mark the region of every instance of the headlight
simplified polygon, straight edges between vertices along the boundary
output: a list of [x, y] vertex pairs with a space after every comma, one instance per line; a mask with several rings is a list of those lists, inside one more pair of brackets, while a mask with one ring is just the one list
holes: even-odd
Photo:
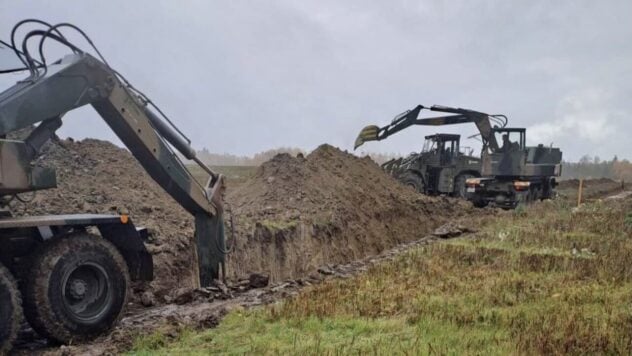
[[514, 181], [514, 187], [517, 191], [521, 191], [528, 190], [530, 186], [531, 183], [526, 181]]
[[466, 186], [472, 187], [479, 186], [481, 182], [481, 179], [479, 178], [467, 178], [465, 184], [466, 182]]

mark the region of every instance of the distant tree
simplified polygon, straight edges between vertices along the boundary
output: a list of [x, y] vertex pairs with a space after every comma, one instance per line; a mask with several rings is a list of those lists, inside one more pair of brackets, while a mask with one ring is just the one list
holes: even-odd
[[579, 161], [580, 164], [586, 164], [590, 163], [592, 159], [591, 158], [589, 155], [585, 155], [581, 157]]

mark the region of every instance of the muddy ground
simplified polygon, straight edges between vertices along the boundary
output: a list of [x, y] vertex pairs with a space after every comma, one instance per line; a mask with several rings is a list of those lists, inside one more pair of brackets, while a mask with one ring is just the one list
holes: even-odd
[[[226, 199], [234, 217], [236, 249], [228, 258], [229, 284], [238, 291], [247, 290], [245, 281], [252, 274], [267, 276], [273, 285], [321, 274], [330, 266], [341, 265], [379, 254], [402, 243], [418, 240], [446, 222], [472, 213], [473, 208], [461, 201], [440, 197], [426, 197], [400, 185], [368, 158], [359, 158], [328, 145], [323, 145], [305, 157], [280, 155], [259, 167], [251, 177], [235, 187], [228, 186]], [[128, 212], [136, 224], [149, 228], [150, 238], [146, 246], [154, 257], [155, 279], [152, 283], [138, 283], [134, 285], [130, 316], [146, 313], [145, 307], [156, 307], [186, 301], [194, 286], [193, 219], [148, 176], [128, 151], [107, 142], [88, 139], [83, 141], [63, 140], [49, 145], [38, 162], [56, 167], [58, 172], [58, 188], [37, 193], [29, 203], [14, 202], [11, 208], [16, 215], [29, 215], [75, 213], [105, 213]], [[26, 332], [22, 349], [40, 348], [42, 340]]]
[[[228, 258], [229, 284], [201, 290], [194, 289], [193, 218], [156, 185], [128, 152], [107, 142], [89, 139], [80, 142], [66, 140], [50, 145], [40, 161], [57, 167], [59, 188], [38, 193], [29, 204], [15, 202], [11, 209], [19, 215], [78, 213], [115, 213], [122, 210], [128, 211], [137, 225], [148, 227], [151, 236], [146, 246], [154, 257], [155, 281], [136, 285], [128, 312], [114, 333], [88, 346], [50, 348], [32, 332], [26, 331], [21, 338], [20, 353], [90, 353], [119, 352], [130, 348], [134, 336], [161, 328], [206, 327], [214, 326], [228, 309], [262, 304], [295, 294], [301, 288], [331, 277], [345, 277], [361, 272], [384, 256], [392, 256], [416, 244], [434, 241], [433, 230], [443, 237], [458, 235], [466, 229], [453, 222], [467, 223], [474, 217], [502, 215], [495, 209], [474, 209], [466, 202], [444, 197], [427, 197], [397, 183], [368, 158], [359, 158], [329, 145], [323, 145], [306, 156], [279, 155], [260, 166], [252, 176], [233, 187], [229, 179], [226, 200], [234, 218], [236, 249]], [[572, 183], [564, 183], [568, 192], [572, 190]], [[596, 185], [606, 190], [607, 183]], [[260, 282], [269, 279], [270, 285]]]
[[[343, 263], [378, 253], [399, 243], [419, 238], [449, 219], [470, 213], [471, 209], [466, 203], [446, 198], [426, 197], [398, 184], [368, 158], [359, 158], [324, 144], [306, 157], [278, 156], [259, 167], [253, 176], [235, 188], [228, 183], [226, 199], [234, 217], [237, 246], [234, 253], [228, 256], [229, 277], [234, 281], [255, 272], [269, 274], [274, 281], [303, 276], [324, 263]], [[66, 139], [50, 146], [39, 160], [58, 169], [58, 189], [37, 192], [32, 203], [24, 204], [16, 201], [11, 209], [18, 215], [29, 215], [75, 213], [113, 213], [126, 210], [137, 225], [148, 227], [151, 237], [147, 246], [154, 257], [155, 279], [150, 285], [136, 287], [152, 291], [160, 300], [176, 288], [193, 288], [193, 219], [148, 176], [128, 151], [107, 142], [89, 139], [79, 142]]]

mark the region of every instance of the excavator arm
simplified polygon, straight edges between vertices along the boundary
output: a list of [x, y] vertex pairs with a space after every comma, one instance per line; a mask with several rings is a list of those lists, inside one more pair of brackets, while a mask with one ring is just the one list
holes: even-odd
[[[498, 149], [498, 143], [492, 131], [492, 121], [504, 127], [507, 122], [506, 118], [502, 115], [490, 115], [472, 110], [434, 105], [428, 108], [422, 105], [418, 105], [413, 109], [400, 114], [393, 119], [391, 123], [385, 126], [381, 127], [374, 125], [369, 125], [362, 129], [355, 142], [354, 149], [356, 149], [367, 141], [377, 141], [385, 139], [392, 135], [409, 127], [417, 125], [430, 126], [437, 126], [467, 123], [474, 123], [477, 127], [481, 135], [484, 145], [493, 149]], [[425, 118], [419, 118], [420, 112], [425, 109], [437, 112], [449, 113], [453, 115]]]
[[[84, 52], [77, 51], [48, 66], [43, 70], [35, 68], [29, 77], [0, 94], [0, 189], [0, 196], [4, 196], [55, 187], [56, 183], [54, 170], [32, 164], [42, 146], [62, 124], [62, 118], [65, 113], [85, 105], [91, 105], [115, 133], [152, 178], [185, 209], [195, 217], [195, 234], [200, 282], [205, 287], [219, 276], [219, 269], [224, 263], [225, 247], [222, 214], [223, 176], [212, 171], [197, 158], [187, 139], [152, 110], [142, 96], [105, 63]], [[211, 176], [205, 184], [199, 184], [176, 154], [173, 147], [186, 158], [195, 161]], [[23, 142], [5, 139], [6, 135], [35, 124], [39, 124]]]

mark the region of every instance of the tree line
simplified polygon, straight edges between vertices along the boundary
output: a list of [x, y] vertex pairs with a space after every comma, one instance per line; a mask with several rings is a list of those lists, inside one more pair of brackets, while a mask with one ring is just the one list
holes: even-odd
[[[616, 156], [610, 160], [602, 160], [597, 156], [584, 155], [578, 162], [570, 162], [564, 161], [562, 164], [562, 178], [568, 179], [577, 178], [606, 178], [629, 181], [632, 181], [632, 163], [626, 159], [621, 160]], [[304, 150], [293, 147], [281, 147], [260, 152], [252, 156], [242, 156], [226, 153], [212, 153], [208, 149], [204, 149], [198, 152], [199, 157], [207, 164], [215, 166], [257, 166], [269, 160], [279, 153], [287, 153], [295, 156], [299, 154], [307, 155]], [[399, 155], [392, 153], [378, 153], [360, 152], [359, 156], [370, 156], [376, 163], [381, 164], [393, 158], [399, 157]]]

